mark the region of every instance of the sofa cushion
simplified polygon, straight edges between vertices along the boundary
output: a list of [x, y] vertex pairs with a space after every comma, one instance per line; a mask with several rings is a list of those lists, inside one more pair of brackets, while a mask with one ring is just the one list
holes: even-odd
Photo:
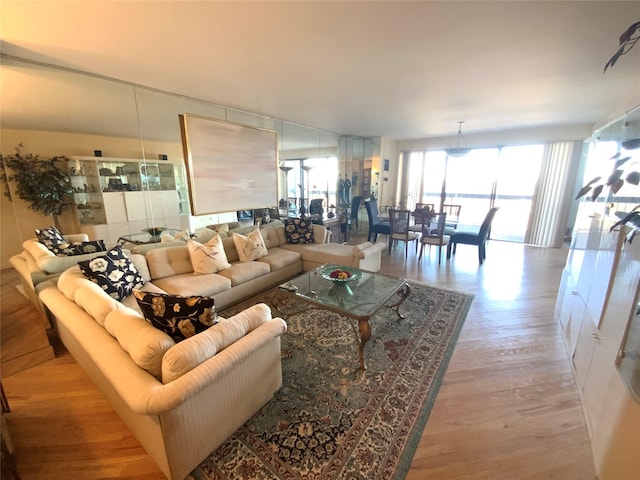
[[128, 308], [119, 308], [109, 313], [105, 320], [104, 327], [119, 343], [137, 365], [159, 379], [161, 378], [162, 362], [164, 354], [177, 343], [166, 333], [151, 326], [142, 316]]
[[286, 241], [290, 244], [305, 244], [314, 243], [314, 233], [311, 221], [303, 218], [296, 218], [292, 219], [286, 219], [285, 224]]
[[60, 245], [68, 243], [64, 238], [59, 230], [54, 226], [43, 229], [36, 229], [35, 232], [39, 242], [43, 244], [50, 250], [59, 246]]
[[96, 240], [94, 241], [73, 242], [67, 243], [62, 243], [48, 249], [54, 254], [59, 257], [73, 256], [96, 253], [99, 252], [108, 251], [103, 240]]
[[265, 275], [269, 274], [271, 270], [268, 264], [257, 261], [253, 261], [249, 262], [240, 262], [232, 264], [230, 268], [221, 271], [216, 274], [228, 278], [231, 282], [231, 286], [235, 286]]
[[227, 259], [222, 240], [218, 234], [209, 240], [206, 244], [202, 244], [194, 240], [188, 240], [187, 244], [194, 273], [199, 274], [210, 274], [230, 267], [231, 266]]
[[264, 304], [257, 304], [228, 319], [221, 319], [217, 326], [189, 338], [169, 349], [162, 359], [162, 382], [166, 384], [180, 377], [238, 340], [272, 318], [270, 307]]
[[216, 323], [215, 303], [213, 297], [199, 296], [181, 296], [144, 292], [136, 290], [134, 295], [145, 318], [152, 326], [168, 334], [175, 342], [179, 342], [198, 333], [202, 332]]
[[231, 288], [231, 281], [218, 273], [205, 275], [195, 275], [191, 272], [155, 280], [153, 282], [157, 287], [170, 294], [179, 295], [190, 295], [211, 296]]
[[246, 235], [247, 236], [234, 232], [232, 237], [241, 262], [248, 262], [266, 256], [268, 253], [265, 243], [259, 228], [256, 228]]
[[92, 281], [97, 284], [107, 293], [118, 300], [130, 295], [134, 288], [143, 286], [145, 282], [133, 264], [124, 253], [120, 247], [115, 247], [108, 251], [106, 255], [85, 261], [79, 262], [80, 268], [84, 275]]
[[277, 247], [273, 247], [268, 249], [269, 253], [266, 257], [259, 258], [258, 262], [262, 262], [268, 264], [272, 272], [279, 270], [292, 264], [300, 261], [301, 257], [300, 253], [287, 250]]
[[275, 221], [261, 229], [261, 233], [265, 243], [267, 249], [272, 249], [270, 248], [276, 247], [286, 242], [284, 227], [279, 221], [278, 224], [280, 225], [274, 225]]
[[94, 253], [103, 251], [107, 251], [106, 244], [105, 246], [104, 240], [93, 240], [95, 241], [73, 242], [71, 243], [68, 249], [71, 251], [70, 255], [78, 255]]
[[145, 254], [146, 260], [148, 265], [152, 280], [155, 281], [163, 278], [187, 273], [192, 274], [193, 272], [189, 251], [186, 245], [182, 245], [163, 248], [158, 248], [150, 250]]

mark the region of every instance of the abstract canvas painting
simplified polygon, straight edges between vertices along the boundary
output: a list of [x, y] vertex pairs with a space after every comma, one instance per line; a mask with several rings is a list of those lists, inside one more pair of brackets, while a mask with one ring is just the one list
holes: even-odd
[[277, 132], [190, 114], [179, 115], [192, 214], [199, 215], [262, 208], [277, 205]]

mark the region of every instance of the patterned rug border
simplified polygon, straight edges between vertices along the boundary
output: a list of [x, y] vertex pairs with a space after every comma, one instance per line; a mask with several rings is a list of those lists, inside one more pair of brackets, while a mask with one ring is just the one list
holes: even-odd
[[[412, 461], [429, 418], [445, 376], [475, 295], [455, 289], [443, 287], [414, 280], [407, 279], [410, 288], [422, 288], [452, 293], [460, 296], [455, 307], [456, 317], [454, 322], [449, 322], [448, 337], [439, 339], [440, 345], [444, 339], [447, 344], [440, 349], [439, 356], [434, 359], [433, 365], [422, 373], [432, 372], [431, 382], [425, 387], [426, 391], [422, 390], [423, 400], [414, 411], [413, 417], [409, 417], [405, 425], [409, 430], [405, 435], [404, 445], [400, 451], [395, 453], [395, 466], [391, 471], [385, 470], [389, 479], [398, 480], [403, 480], [409, 471]], [[232, 312], [242, 305], [253, 300], [262, 301], [273, 289], [269, 289], [221, 312], [222, 317], [228, 311]], [[203, 460], [203, 464], [194, 470], [187, 479], [196, 480], [207, 480], [212, 478], [199, 468], [205, 463]], [[414, 350], [410, 349], [402, 349], [400, 357], [411, 357]], [[426, 318], [430, 318], [429, 308], [424, 314]], [[351, 458], [352, 452], [348, 452], [346, 462]], [[439, 317], [437, 313], [432, 317], [432, 321]], [[420, 336], [427, 335], [425, 330]], [[442, 303], [438, 308], [442, 312]], [[420, 396], [420, 389], [415, 392]], [[245, 439], [251, 444], [252, 439]], [[207, 458], [211, 458], [213, 451]], [[414, 348], [420, 343], [416, 342]], [[342, 463], [344, 467], [348, 463]], [[308, 478], [316, 478], [314, 475]], [[253, 433], [249, 436], [253, 438]]]
[[415, 284], [447, 291], [459, 294], [465, 296], [465, 303], [461, 310], [462, 320], [458, 322], [443, 356], [441, 366], [438, 370], [425, 401], [422, 406], [420, 414], [416, 420], [415, 425], [413, 429], [402, 453], [402, 459], [395, 473], [394, 480], [403, 480], [406, 476], [409, 470], [414, 456], [429, 418], [448, 368], [451, 359], [455, 350], [459, 336], [465, 323], [475, 295], [455, 289], [441, 287], [413, 280], [406, 280], [410, 285]]

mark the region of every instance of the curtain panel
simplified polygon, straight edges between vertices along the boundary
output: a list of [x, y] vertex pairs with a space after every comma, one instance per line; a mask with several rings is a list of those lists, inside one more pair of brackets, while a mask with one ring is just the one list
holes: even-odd
[[525, 243], [533, 245], [560, 248], [563, 243], [568, 224], [568, 220], [583, 143], [579, 141], [573, 142], [558, 142], [545, 145], [542, 164], [538, 182], [534, 195], [533, 203], [526, 236]]

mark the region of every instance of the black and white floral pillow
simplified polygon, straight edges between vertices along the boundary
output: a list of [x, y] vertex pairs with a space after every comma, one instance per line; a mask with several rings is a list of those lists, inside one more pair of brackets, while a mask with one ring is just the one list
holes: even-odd
[[66, 240], [55, 226], [44, 229], [36, 229], [35, 232], [39, 242], [46, 246], [49, 250], [57, 256], [71, 256], [99, 252], [107, 250], [103, 240], [80, 242], [70, 242]]
[[213, 297], [199, 296], [175, 296], [157, 293], [145, 292], [138, 290], [133, 290], [134, 295], [145, 318], [152, 326], [167, 333], [175, 342], [179, 342], [205, 330], [217, 323], [217, 316]]
[[75, 242], [67, 243], [66, 245], [50, 248], [51, 251], [57, 256], [72, 256], [106, 251], [107, 249], [103, 240], [95, 240], [97, 241]]
[[97, 284], [108, 294], [117, 300], [121, 300], [131, 294], [134, 289], [142, 287], [145, 282], [141, 275], [120, 247], [114, 247], [104, 255], [96, 258], [78, 263], [83, 274], [93, 282]]
[[55, 226], [53, 226], [43, 229], [36, 229], [35, 232], [38, 239], [40, 243], [44, 244], [49, 250], [63, 246], [69, 245], [69, 241], [65, 240], [61, 233]]
[[287, 219], [285, 223], [285, 237], [288, 244], [307, 244], [314, 243], [314, 234], [312, 225], [310, 220], [299, 218]]

